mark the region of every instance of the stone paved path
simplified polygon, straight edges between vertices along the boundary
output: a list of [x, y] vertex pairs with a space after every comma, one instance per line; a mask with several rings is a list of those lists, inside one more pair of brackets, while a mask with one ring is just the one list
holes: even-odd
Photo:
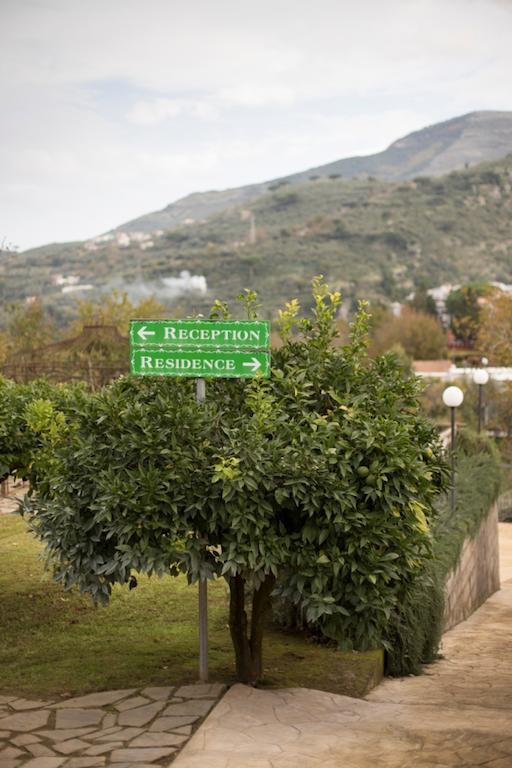
[[273, 691], [257, 690], [240, 685], [231, 688], [177, 758], [172, 768], [469, 768], [479, 765], [488, 768], [512, 768], [512, 524], [501, 524], [502, 588], [465, 622], [445, 634], [443, 644], [443, 660], [429, 667], [423, 676], [386, 680], [364, 700], [303, 689]]
[[205, 717], [224, 691], [224, 687], [217, 684], [197, 684], [178, 687], [152, 687], [101, 692], [57, 701], [34, 701], [12, 696], [0, 696], [0, 768], [93, 768], [110, 765], [120, 768], [170, 765], [179, 749], [188, 741], [194, 729]]

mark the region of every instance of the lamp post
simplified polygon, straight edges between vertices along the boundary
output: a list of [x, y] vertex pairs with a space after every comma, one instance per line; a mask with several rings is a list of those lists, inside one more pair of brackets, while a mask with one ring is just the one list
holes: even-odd
[[473, 380], [478, 386], [478, 433], [480, 433], [483, 420], [483, 387], [489, 380], [489, 373], [484, 369], [477, 369], [474, 373]]
[[455, 421], [455, 410], [462, 404], [464, 397], [462, 390], [456, 386], [448, 386], [443, 392], [442, 398], [445, 405], [451, 409], [451, 512], [454, 513], [455, 509], [455, 450], [456, 444]]

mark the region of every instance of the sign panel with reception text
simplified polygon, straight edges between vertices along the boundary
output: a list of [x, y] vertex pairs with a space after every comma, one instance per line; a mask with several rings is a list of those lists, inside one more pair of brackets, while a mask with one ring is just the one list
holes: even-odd
[[197, 347], [204, 349], [223, 349], [260, 350], [269, 348], [269, 323], [265, 321], [222, 321], [192, 320], [139, 320], [130, 322], [130, 342], [132, 346], [143, 346], [147, 347], [153, 345], [184, 348]]
[[210, 377], [244, 378], [257, 376], [270, 377], [270, 354], [268, 350], [270, 329], [267, 321], [146, 320], [130, 322], [131, 368], [132, 374], [146, 376], [165, 376], [205, 378]]

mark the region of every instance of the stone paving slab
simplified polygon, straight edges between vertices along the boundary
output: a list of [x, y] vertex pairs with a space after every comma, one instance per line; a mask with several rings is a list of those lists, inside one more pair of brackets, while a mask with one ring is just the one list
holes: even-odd
[[81, 708], [102, 707], [106, 705], [113, 704], [132, 695], [136, 689], [126, 689], [124, 690], [110, 691], [88, 694], [84, 696], [71, 698], [53, 705], [52, 703], [51, 708]]
[[10, 702], [10, 706], [16, 711], [21, 711], [35, 709], [40, 709], [46, 706], [51, 705], [51, 702], [43, 701], [37, 701], [22, 699], [16, 699]]
[[122, 712], [118, 717], [118, 725], [139, 727], [143, 726], [154, 719], [162, 710], [166, 706], [166, 701], [157, 701], [146, 706], [142, 706]]
[[151, 699], [156, 700], [169, 699], [171, 695], [172, 687], [147, 687], [141, 691], [142, 696], [148, 697]]
[[[182, 686], [178, 696], [176, 687], [171, 686], [107, 691], [56, 701], [42, 701], [13, 696], [3, 696], [0, 718], [0, 768], [98, 768], [111, 765], [120, 768], [167, 767], [226, 688], [217, 684], [199, 685]], [[168, 708], [177, 705], [187, 710], [185, 715], [161, 717], [161, 713]]]

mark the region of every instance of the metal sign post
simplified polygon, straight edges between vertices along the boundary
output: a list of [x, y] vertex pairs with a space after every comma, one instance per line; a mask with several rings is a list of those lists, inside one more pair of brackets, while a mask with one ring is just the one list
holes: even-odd
[[[131, 373], [140, 376], [196, 377], [196, 401], [203, 404], [205, 400], [205, 377], [239, 378], [270, 377], [270, 354], [268, 350], [270, 339], [270, 324], [266, 321], [221, 321], [189, 320], [134, 320], [130, 322]], [[208, 630], [207, 579], [200, 577], [198, 595], [199, 625], [199, 677], [202, 682], [208, 682]]]
[[[198, 591], [199, 634], [199, 677], [202, 682], [208, 682], [208, 613], [207, 590], [207, 579], [200, 577]], [[203, 404], [205, 400], [205, 380], [199, 377], [196, 382], [196, 401]]]

